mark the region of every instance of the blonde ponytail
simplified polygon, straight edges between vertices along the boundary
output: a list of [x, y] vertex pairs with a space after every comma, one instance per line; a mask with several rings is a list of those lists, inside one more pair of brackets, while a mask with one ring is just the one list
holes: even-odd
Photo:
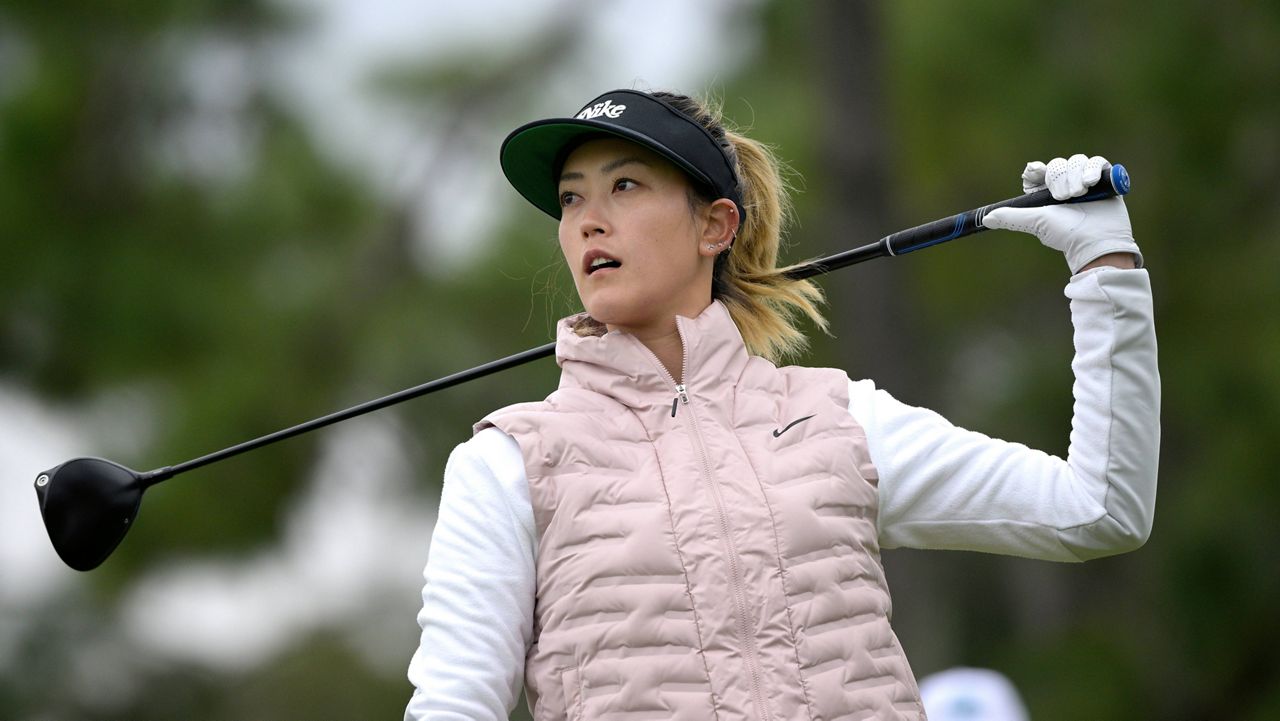
[[783, 176], [780, 163], [767, 145], [727, 130], [725, 136], [736, 157], [742, 196], [746, 216], [731, 250], [718, 259], [713, 278], [712, 296], [722, 302], [730, 312], [750, 352], [777, 363], [806, 349], [809, 340], [795, 325], [802, 315], [825, 332], [828, 325], [818, 306], [823, 300], [822, 290], [813, 281], [789, 279], [786, 273], [796, 266], [777, 267], [777, 258], [787, 225], [791, 218], [790, 189]]

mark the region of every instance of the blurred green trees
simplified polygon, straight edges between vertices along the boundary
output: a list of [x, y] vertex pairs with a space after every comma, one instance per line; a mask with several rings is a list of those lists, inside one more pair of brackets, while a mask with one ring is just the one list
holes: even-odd
[[[1107, 3], [919, 2], [853, 4], [831, 1], [751, 6], [760, 43], [743, 68], [716, 87], [728, 116], [780, 150], [802, 176], [791, 261], [870, 241], [893, 230], [1016, 193], [1022, 162], [1080, 151], [1103, 154], [1130, 167], [1136, 187], [1128, 206], [1155, 285], [1164, 390], [1162, 475], [1155, 532], [1144, 550], [1076, 567], [954, 553], [887, 552], [897, 627], [919, 676], [956, 664], [998, 667], [1020, 686], [1036, 719], [1268, 719], [1280, 716], [1280, 575], [1275, 568], [1278, 450], [1280, 265], [1280, 10], [1274, 5], [1179, 0], [1152, 7]], [[417, 235], [413, 209], [380, 196], [365, 177], [325, 155], [302, 116], [269, 81], [270, 42], [308, 31], [305, 19], [264, 2], [6, 3], [0, 14], [0, 380], [72, 407], [114, 393], [136, 394], [155, 423], [144, 446], [115, 459], [142, 469], [183, 459], [546, 341], [552, 319], [572, 308], [564, 276], [556, 277], [553, 225], [506, 192], [493, 199], [498, 228], [465, 268], [447, 264]], [[152, 491], [137, 527], [112, 559], [72, 592], [12, 621], [14, 658], [0, 661], [0, 717], [22, 719], [396, 718], [410, 693], [401, 671], [416, 643], [412, 598], [389, 600], [379, 613], [404, 613], [405, 634], [374, 665], [335, 630], [303, 637], [263, 666], [235, 673], [109, 654], [102, 673], [133, 689], [114, 698], [70, 692], [71, 677], [103, 647], [130, 647], [111, 626], [116, 603], [143, 572], [188, 558], [248, 558], [280, 536], [284, 516], [317, 466], [318, 438], [300, 438]], [[876, 378], [899, 398], [935, 408], [962, 426], [1065, 453], [1070, 407], [1069, 338], [1061, 258], [1025, 237], [990, 233], [903, 259], [862, 266], [828, 279], [835, 339], [816, 337], [812, 362]], [[571, 14], [536, 42], [388, 71], [379, 82], [454, 142], [495, 151], [506, 129], [532, 117], [544, 84], [591, 17]], [[423, 497], [433, 504], [446, 453], [488, 409], [548, 393], [557, 375], [549, 361], [396, 409]], [[234, 58], [212, 108], [188, 77], [203, 52]], [[5, 483], [26, 483], [37, 469], [6, 469]]]
[[[157, 419], [146, 447], [118, 457], [109, 445], [84, 453], [106, 455], [141, 469], [188, 458], [544, 341], [550, 310], [529, 289], [551, 258], [547, 230], [510, 228], [483, 248], [471, 273], [435, 272], [430, 254], [416, 252], [407, 210], [380, 199], [354, 169], [340, 166], [319, 150], [305, 121], [270, 84], [271, 44], [306, 31], [305, 18], [288, 16], [265, 3], [148, 3], [102, 8], [90, 3], [8, 5], [0, 14], [6, 61], [0, 85], [0, 377], [69, 408], [111, 395], [135, 398]], [[369, 667], [354, 649], [328, 634], [300, 639], [283, 657], [240, 674], [165, 663], [138, 650], [113, 627], [116, 605], [144, 570], [194, 557], [248, 560], [280, 537], [285, 517], [317, 463], [318, 438], [302, 438], [202, 471], [151, 494], [129, 540], [73, 594], [14, 620], [16, 655], [0, 671], [0, 718], [354, 718], [398, 715], [410, 694], [402, 672], [416, 641], [412, 596], [387, 602], [405, 629], [400, 643], [387, 651], [395, 671]], [[441, 394], [428, 409], [404, 407], [407, 449], [420, 460], [419, 495], [434, 498], [446, 451], [469, 435], [469, 423], [524, 389], [553, 388], [556, 368], [548, 364], [509, 373], [507, 386]], [[190, 77], [205, 51], [233, 66], [211, 89]], [[75, 687], [88, 663], [122, 684], [110, 695]], [[35, 469], [10, 468], [5, 482], [28, 484]], [[231, 108], [202, 106], [202, 92], [232, 98]], [[418, 576], [430, 531], [423, 523], [419, 559], [405, 578]], [[516, 261], [502, 261], [514, 246], [527, 249]], [[464, 115], [455, 102], [438, 117]]]

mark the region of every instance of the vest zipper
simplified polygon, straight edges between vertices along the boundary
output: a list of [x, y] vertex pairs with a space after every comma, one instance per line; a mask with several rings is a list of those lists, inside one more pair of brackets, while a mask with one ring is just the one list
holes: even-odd
[[[677, 404], [682, 402], [685, 406], [689, 404], [689, 400], [686, 391], [686, 387], [682, 384], [675, 384], [677, 396], [673, 399], [671, 416], [675, 418], [677, 409]], [[674, 384], [674, 379], [671, 380]]]
[[[736, 547], [733, 541], [723, 498], [709, 462], [705, 446], [695, 412], [691, 406], [685, 385], [676, 381], [654, 354], [641, 344], [644, 349], [653, 357], [661, 373], [674, 386], [676, 393], [672, 406], [672, 418], [676, 415], [677, 403], [689, 406], [691, 435], [701, 463], [704, 478], [711, 492], [730, 569], [731, 590], [735, 606], [739, 638], [750, 677], [753, 702], [756, 707], [757, 715], [762, 721], [771, 717], [767, 703], [763, 697], [757, 646], [748, 626], [748, 606], [743, 589]], [[682, 376], [687, 375], [689, 367], [688, 344], [677, 319], [677, 328], [681, 338], [683, 351], [682, 364]]]

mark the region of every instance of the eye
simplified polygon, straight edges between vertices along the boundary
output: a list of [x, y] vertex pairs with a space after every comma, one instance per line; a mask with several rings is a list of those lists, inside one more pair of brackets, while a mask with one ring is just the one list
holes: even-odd
[[574, 202], [579, 196], [575, 193], [571, 191], [566, 191], [559, 194], [559, 205], [563, 208], [568, 206]]
[[637, 187], [637, 183], [629, 178], [620, 178], [614, 183], [614, 191], [626, 191]]

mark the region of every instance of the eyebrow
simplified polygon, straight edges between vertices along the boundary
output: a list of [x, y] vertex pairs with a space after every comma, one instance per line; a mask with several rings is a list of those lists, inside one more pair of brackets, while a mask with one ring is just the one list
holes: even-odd
[[[600, 170], [600, 174], [607, 174], [622, 167], [632, 163], [648, 166], [652, 166], [648, 161], [638, 156], [626, 156], [609, 162], [602, 166]], [[564, 182], [570, 180], [580, 180], [585, 177], [581, 172], [574, 171], [562, 173], [559, 178], [559, 182]]]

